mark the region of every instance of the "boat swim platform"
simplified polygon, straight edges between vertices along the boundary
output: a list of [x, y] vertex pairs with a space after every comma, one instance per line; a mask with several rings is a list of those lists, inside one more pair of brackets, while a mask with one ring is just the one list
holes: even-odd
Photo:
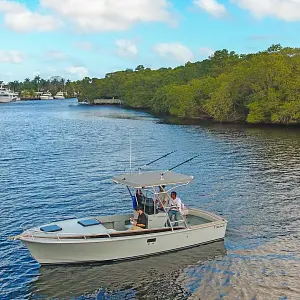
[[114, 99], [115, 98], [111, 99], [94, 99], [93, 102], [94, 105], [117, 105], [121, 106], [125, 103], [123, 101], [119, 99]]

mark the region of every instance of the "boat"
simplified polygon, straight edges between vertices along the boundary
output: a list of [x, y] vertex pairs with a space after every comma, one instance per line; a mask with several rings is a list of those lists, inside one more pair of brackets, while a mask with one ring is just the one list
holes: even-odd
[[[156, 202], [162, 206], [159, 199], [162, 194], [170, 198], [170, 192], [180, 186], [188, 185], [195, 177], [170, 171], [147, 171], [143, 172], [140, 170], [135, 173], [126, 173], [112, 177], [113, 183], [119, 184], [127, 188], [129, 192], [128, 200], [132, 205], [132, 212], [120, 215], [96, 216], [91, 216], [83, 218], [76, 218], [53, 222], [26, 230], [12, 239], [21, 240], [29, 250], [33, 258], [41, 264], [65, 264], [115, 261], [135, 258], [184, 249], [221, 240], [225, 237], [227, 222], [224, 218], [197, 208], [185, 208], [180, 214], [180, 218], [175, 220], [170, 219], [168, 212], [169, 207], [163, 205], [163, 210], [157, 210]], [[132, 216], [137, 217], [136, 209], [137, 205], [143, 206], [147, 221], [147, 229], [130, 230]], [[142, 195], [134, 192], [138, 190], [142, 191]], [[120, 205], [115, 203], [112, 205]]]
[[11, 91], [13, 92], [11, 92], [13, 97], [13, 102], [17, 101], [21, 101], [21, 99], [18, 92]]
[[57, 95], [54, 95], [54, 99], [65, 99], [64, 93], [60, 91], [55, 94]]
[[88, 100], [79, 101], [78, 99], [78, 105], [89, 105], [89, 104]]
[[49, 92], [45, 92], [40, 95], [40, 100], [53, 100], [54, 99], [51, 93], [48, 91]]
[[3, 83], [0, 86], [0, 103], [6, 103], [13, 102], [17, 100], [17, 98], [16, 94], [7, 88], [6, 89]]

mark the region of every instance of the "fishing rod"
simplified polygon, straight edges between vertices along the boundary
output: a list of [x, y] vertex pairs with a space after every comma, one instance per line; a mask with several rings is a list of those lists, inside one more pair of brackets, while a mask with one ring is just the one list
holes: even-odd
[[150, 165], [155, 162], [159, 161], [160, 159], [164, 158], [177, 151], [178, 150], [173, 150], [175, 151], [172, 151], [154, 160], [150, 162], [139, 168], [140, 171], [141, 169]]
[[168, 172], [169, 172], [174, 169], [186, 163], [191, 161], [197, 157], [201, 155], [199, 154], [195, 156], [177, 165], [167, 170], [160, 175], [163, 175]]

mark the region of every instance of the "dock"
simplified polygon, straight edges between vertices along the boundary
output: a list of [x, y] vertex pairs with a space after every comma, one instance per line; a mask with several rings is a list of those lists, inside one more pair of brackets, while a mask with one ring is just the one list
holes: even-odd
[[96, 105], [117, 105], [121, 106], [125, 103], [123, 101], [119, 99], [114, 99], [115, 98], [111, 99], [96, 99], [92, 102]]

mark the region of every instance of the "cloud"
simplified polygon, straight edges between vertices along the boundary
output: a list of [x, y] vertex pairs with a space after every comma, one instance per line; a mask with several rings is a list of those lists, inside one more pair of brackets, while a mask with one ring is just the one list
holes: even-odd
[[75, 24], [80, 32], [100, 32], [121, 30], [125, 30], [139, 22], [163, 22], [172, 23], [174, 19], [168, 9], [169, 9], [170, 5], [167, 0], [108, 0], [104, 1], [94, 0], [88, 0], [88, 5], [86, 0], [40, 0], [40, 3], [43, 8], [50, 9], [65, 20]]
[[[194, 0], [194, 2], [198, 7], [215, 17], [218, 18], [224, 17], [226, 14], [226, 10], [225, 6], [219, 3], [215, 0]], [[262, 0], [264, 1], [266, 0]]]
[[122, 39], [116, 41], [117, 50], [117, 54], [122, 57], [127, 58], [133, 58], [137, 56], [138, 55], [138, 51], [137, 47], [133, 42], [129, 40]]
[[258, 18], [262, 18], [268, 16], [275, 17], [287, 21], [300, 21], [300, 0], [260, 0], [262, 1], [254, 0], [231, 0], [232, 3], [236, 4], [243, 9], [250, 11], [254, 16]]
[[73, 75], [79, 78], [83, 78], [87, 76], [88, 76], [88, 69], [86, 67], [80, 66], [70, 66], [66, 68], [66, 72], [69, 74]]
[[27, 9], [25, 5], [12, 1], [0, 0], [0, 12], [4, 13], [4, 22], [5, 26], [12, 30], [19, 32], [25, 32], [38, 31], [42, 32], [47, 31], [51, 31], [57, 28], [61, 25], [61, 22], [56, 19], [52, 16], [48, 15], [42, 15], [36, 12], [33, 12]]
[[14, 51], [0, 51], [0, 63], [11, 63], [18, 64], [23, 62], [24, 60], [24, 56], [21, 52], [12, 50]]
[[55, 51], [56, 50], [52, 51], [49, 51], [46, 53], [45, 54], [46, 59], [49, 60], [61, 61], [68, 60], [69, 58], [66, 54], [60, 51]]
[[93, 48], [93, 47], [92, 43], [83, 41], [81, 42], [75, 42], [74, 45], [76, 48], [83, 50], [92, 50]]
[[66, 53], [56, 49], [50, 49], [52, 50], [45, 51], [40, 57], [41, 62], [43, 62], [52, 67], [54, 66], [52, 65], [56, 63], [62, 66], [66, 66], [70, 65], [75, 66], [79, 66], [84, 65], [84, 61], [79, 57], [71, 55], [70, 53]]
[[209, 57], [210, 56], [214, 53], [214, 50], [212, 48], [206, 47], [200, 47], [199, 50], [200, 55]]
[[160, 56], [164, 58], [172, 58], [181, 63], [185, 63], [189, 61], [193, 60], [194, 56], [192, 52], [185, 46], [179, 43], [159, 43], [153, 47], [153, 50]]
[[[39, 31], [41, 32], [52, 31], [60, 27], [71, 23], [75, 25], [75, 29], [81, 32], [95, 32], [116, 31], [125, 30], [140, 22], [165, 22], [173, 25], [175, 19], [170, 10], [171, 6], [168, 0], [88, 0], [88, 5], [86, 0], [40, 0], [39, 5], [36, 11], [31, 10], [24, 4], [15, 0], [0, 0], [0, 12], [4, 14], [3, 18], [5, 26], [17, 32], [26, 32]], [[40, 14], [41, 10], [48, 14]]]

